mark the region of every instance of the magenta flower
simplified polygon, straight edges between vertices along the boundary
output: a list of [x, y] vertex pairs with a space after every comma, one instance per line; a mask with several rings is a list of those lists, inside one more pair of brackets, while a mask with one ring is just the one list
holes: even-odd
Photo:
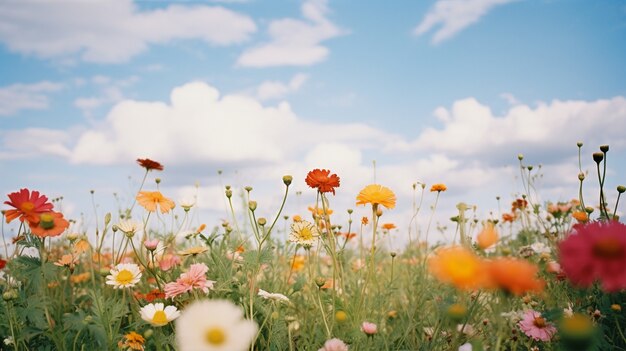
[[523, 319], [517, 323], [519, 327], [525, 335], [535, 340], [545, 341], [546, 342], [550, 340], [556, 332], [557, 330], [554, 325], [548, 322], [543, 318], [539, 312], [533, 310], [529, 310], [524, 313]]
[[186, 292], [190, 292], [194, 289], [201, 289], [204, 293], [208, 293], [208, 290], [212, 288], [215, 281], [207, 280], [206, 275], [208, 268], [204, 263], [199, 263], [195, 264], [192, 264], [186, 273], [182, 273], [178, 279], [175, 282], [167, 283], [164, 288], [165, 294], [165, 298], [173, 298]]
[[593, 222], [586, 224], [579, 224], [574, 226], [574, 231], [564, 240], [560, 244], [560, 264], [566, 276], [575, 285], [587, 287], [597, 280], [601, 282], [603, 290], [611, 292], [626, 288], [626, 239], [626, 225], [616, 221], [608, 222]]

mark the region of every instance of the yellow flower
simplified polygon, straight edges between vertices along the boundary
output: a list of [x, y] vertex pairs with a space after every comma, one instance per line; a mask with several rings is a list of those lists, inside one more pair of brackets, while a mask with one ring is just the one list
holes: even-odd
[[163, 303], [158, 303], [154, 304], [150, 303], [140, 309], [140, 314], [142, 319], [146, 321], [152, 325], [158, 327], [163, 326], [175, 319], [179, 317], [180, 311], [174, 306], [169, 306], [165, 307]]
[[483, 250], [488, 248], [493, 245], [498, 241], [498, 233], [496, 230], [493, 222], [487, 222], [484, 226], [483, 230], [477, 235], [477, 245]]
[[181, 256], [188, 256], [192, 255], [194, 256], [205, 252], [209, 250], [208, 249], [207, 247], [199, 246], [194, 246], [196, 247], [191, 247], [177, 253]]
[[176, 206], [175, 205], [174, 201], [165, 197], [158, 191], [151, 192], [149, 191], [140, 191], [136, 198], [139, 204], [143, 207], [150, 212], [155, 212], [158, 206], [162, 214], [163, 213], [167, 213]]
[[136, 264], [130, 263], [121, 263], [116, 266], [110, 270], [111, 274], [106, 277], [107, 279], [106, 284], [113, 285], [113, 289], [119, 289], [128, 287], [132, 287], [137, 284], [140, 280], [142, 274], [139, 268]]
[[143, 343], [144, 345], [145, 340], [141, 335], [133, 331], [131, 331], [131, 332], [125, 335], [124, 338], [124, 342], [120, 341], [117, 345], [121, 348], [126, 348], [130, 350], [144, 350]]
[[438, 184], [433, 184], [430, 189], [431, 192], [442, 192], [447, 190], [447, 188], [445, 184], [441, 183], [436, 183]]
[[379, 204], [384, 206], [389, 209], [394, 209], [396, 202], [396, 197], [394, 193], [388, 188], [378, 184], [371, 184], [362, 189], [358, 195], [356, 204], [361, 205], [370, 204], [375, 205]]
[[482, 260], [469, 250], [461, 246], [452, 246], [438, 249], [428, 260], [429, 271], [441, 282], [452, 284], [459, 289], [472, 289], [480, 287], [484, 285], [486, 276], [485, 265]]
[[291, 226], [291, 231], [289, 235], [289, 241], [300, 245], [306, 248], [310, 248], [317, 240], [320, 234], [316, 228], [313, 224], [305, 220], [302, 220], [298, 222], [294, 222]]

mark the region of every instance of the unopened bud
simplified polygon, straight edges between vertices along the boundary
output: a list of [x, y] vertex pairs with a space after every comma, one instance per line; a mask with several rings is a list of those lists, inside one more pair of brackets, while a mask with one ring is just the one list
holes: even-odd
[[577, 145], [580, 149], [583, 145], [583, 142], [579, 142], [581, 141], [577, 142], [576, 146]]
[[601, 144], [600, 149], [603, 153], [605, 153], [609, 151], [609, 145], [602, 145]]
[[320, 288], [325, 285], [326, 281], [326, 279], [322, 277], [316, 277], [315, 280], [315, 284]]
[[585, 174], [582, 172], [581, 171], [578, 175], [578, 179], [581, 181], [583, 181], [585, 178]]
[[620, 194], [626, 192], [626, 186], [622, 185], [618, 185], [620, 186], [617, 186], [617, 190], [619, 194], [620, 192]]
[[281, 179], [283, 179], [283, 183], [287, 186], [288, 186], [292, 183], [293, 177], [290, 175], [286, 175]]
[[262, 226], [266, 225], [267, 221], [265, 218], [262, 217], [257, 219], [257, 223], [261, 226]]
[[250, 186], [247, 186], [243, 188], [248, 192], [252, 191], [254, 189]]
[[530, 165], [528, 166], [527, 167], [527, 168], [529, 172], [532, 171], [533, 167], [534, 166]]
[[227, 198], [231, 198], [232, 196], [232, 190], [228, 189], [225, 192], [225, 194]]
[[523, 160], [524, 157], [523, 154], [518, 154], [518, 160], [521, 160], [519, 161]]
[[257, 202], [255, 201], [249, 201], [248, 204], [249, 209], [254, 212], [256, 210], [257, 206]]
[[593, 160], [597, 163], [603, 162], [602, 161], [604, 157], [604, 154], [600, 152], [595, 152], [597, 153], [593, 153]]
[[104, 220], [105, 226], [109, 224], [111, 220], [111, 214], [110, 212], [106, 214]]
[[347, 209], [347, 213], [350, 214], [354, 213], [353, 212], [353, 209]]
[[156, 184], [160, 184], [161, 182], [161, 178], [156, 178], [155, 180]]

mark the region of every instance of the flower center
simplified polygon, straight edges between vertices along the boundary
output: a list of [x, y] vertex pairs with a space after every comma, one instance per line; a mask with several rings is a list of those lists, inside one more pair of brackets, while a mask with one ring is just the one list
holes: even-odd
[[21, 204], [20, 209], [24, 212], [28, 212], [32, 211], [35, 207], [35, 205], [31, 202], [25, 202]]
[[152, 319], [153, 324], [158, 325], [164, 325], [168, 323], [167, 317], [164, 311], [160, 310], [156, 311]]
[[544, 318], [540, 317], [536, 317], [533, 322], [534, 325], [538, 328], [545, 328], [546, 326], [546, 322]]
[[597, 241], [593, 247], [593, 254], [597, 257], [611, 259], [622, 257], [624, 253], [624, 249], [621, 244], [617, 239], [611, 238], [606, 238]]
[[208, 344], [215, 345], [220, 345], [224, 343], [226, 339], [226, 335], [221, 327], [213, 327], [209, 329], [208, 329], [205, 334], [205, 339]]
[[310, 240], [314, 238], [310, 229], [305, 227], [304, 229], [303, 227], [300, 233], [300, 236], [302, 240]]
[[52, 229], [54, 226], [54, 218], [51, 214], [45, 213], [40, 216], [40, 227], [44, 229]]
[[134, 275], [128, 270], [124, 269], [119, 272], [116, 278], [116, 280], [119, 284], [123, 285], [130, 284], [134, 277]]

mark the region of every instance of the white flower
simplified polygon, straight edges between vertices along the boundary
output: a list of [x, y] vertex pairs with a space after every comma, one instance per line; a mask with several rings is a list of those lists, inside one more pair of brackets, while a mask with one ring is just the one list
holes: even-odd
[[14, 340], [12, 336], [9, 336], [3, 340], [4, 344], [8, 346], [14, 344]]
[[310, 248], [317, 240], [319, 236], [319, 233], [316, 227], [311, 223], [305, 220], [294, 222], [291, 226], [291, 231], [289, 235], [289, 241], [294, 242], [306, 248]]
[[458, 348], [458, 351], [472, 351], [472, 345], [470, 343], [466, 343], [462, 345]]
[[524, 311], [511, 311], [509, 312], [502, 312], [501, 315], [503, 317], [510, 320], [511, 322], [516, 323], [522, 319], [523, 319], [524, 315]]
[[113, 285], [113, 288], [120, 288], [132, 287], [138, 283], [142, 275], [138, 265], [131, 263], [121, 263], [116, 266], [110, 270], [111, 274], [106, 277], [107, 279], [106, 284]]
[[568, 307], [563, 310], [563, 313], [565, 317], [572, 317], [574, 313], [572, 308], [572, 304], [570, 303], [568, 303]]
[[142, 224], [136, 221], [132, 220], [123, 220], [117, 224], [118, 229], [125, 233], [126, 235], [131, 236], [138, 232], [142, 225]]
[[530, 246], [531, 248], [535, 253], [540, 255], [546, 253], [544, 254], [549, 254], [551, 251], [550, 247], [547, 246], [543, 243], [539, 242], [531, 244]]
[[282, 301], [289, 302], [289, 298], [284, 295], [277, 293], [270, 293], [261, 289], [259, 289], [258, 296], [259, 296], [265, 299], [270, 299], [276, 301]]
[[255, 321], [243, 319], [243, 310], [228, 300], [200, 300], [192, 303], [185, 308], [175, 323], [178, 351], [244, 351], [249, 349], [250, 345], [257, 333], [258, 327]]
[[180, 316], [180, 313], [175, 306], [170, 306], [164, 307], [164, 303], [158, 303], [154, 304], [150, 303], [140, 309], [140, 314], [142, 319], [154, 326], [163, 326], [172, 321]]
[[179, 204], [185, 211], [189, 211], [196, 203], [196, 199], [194, 198], [184, 198], [179, 201]]

